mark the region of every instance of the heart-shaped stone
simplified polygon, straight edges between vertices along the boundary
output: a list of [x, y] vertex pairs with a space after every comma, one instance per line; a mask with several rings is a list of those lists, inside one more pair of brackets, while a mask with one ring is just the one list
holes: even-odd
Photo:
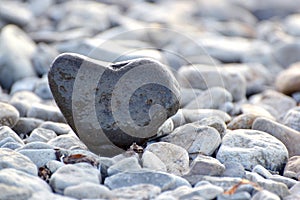
[[144, 58], [131, 60], [115, 63], [108, 63], [96, 60], [77, 54], [65, 53], [57, 57], [52, 64], [48, 77], [50, 87], [56, 102], [70, 126], [79, 137], [88, 147], [91, 151], [102, 156], [113, 156], [125, 150], [134, 142], [141, 145], [145, 143], [149, 138], [155, 136], [160, 125], [169, 117], [176, 113], [179, 107], [180, 92], [178, 83], [167, 67], [152, 59]]

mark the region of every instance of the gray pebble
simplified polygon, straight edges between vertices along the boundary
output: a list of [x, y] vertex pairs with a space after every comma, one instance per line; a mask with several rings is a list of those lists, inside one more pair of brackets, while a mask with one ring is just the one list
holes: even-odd
[[[222, 143], [218, 151], [216, 158], [222, 162], [231, 161], [240, 162], [246, 169], [250, 170], [259, 164], [263, 166], [267, 169], [275, 171], [276, 170], [281, 171], [283, 167], [287, 160], [288, 156], [288, 152], [284, 144], [274, 137], [262, 131], [242, 129], [238, 129], [233, 131], [227, 132], [223, 139]], [[240, 150], [243, 149], [243, 151]]]
[[33, 91], [36, 84], [39, 80], [39, 78], [37, 77], [28, 77], [21, 79], [15, 82], [14, 83], [11, 88], [10, 93], [12, 95], [18, 92], [23, 91]]
[[189, 158], [188, 153], [184, 148], [177, 145], [165, 142], [156, 142], [158, 143], [153, 143], [147, 146], [146, 150], [151, 152], [155, 154], [165, 165], [167, 169], [167, 172], [170, 173], [177, 175], [182, 175], [188, 171], [189, 167]]
[[119, 188], [112, 190], [112, 192], [116, 198], [125, 199], [131, 199], [140, 200], [149, 199], [153, 199], [158, 195], [161, 193], [161, 188], [157, 186], [149, 184], [137, 184], [139, 185], [134, 185], [129, 187], [125, 187]]
[[57, 136], [55, 132], [51, 130], [43, 128], [37, 128], [35, 129], [31, 132], [29, 137], [27, 139], [26, 137], [26, 142], [34, 142], [38, 141], [43, 142], [47, 142], [52, 139], [56, 137]]
[[51, 149], [22, 149], [18, 151], [18, 152], [29, 158], [38, 168], [45, 166], [50, 160], [56, 160], [56, 157], [55, 150]]
[[2, 148], [0, 150], [0, 167], [2, 170], [6, 168], [11, 168], [22, 171], [29, 174], [36, 175], [37, 175], [37, 168], [33, 162], [27, 157], [21, 154], [10, 149]]
[[19, 119], [19, 113], [17, 109], [13, 106], [9, 104], [0, 102], [0, 111], [1, 109], [0, 118], [0, 126], [7, 126], [11, 128], [16, 124]]
[[78, 185], [83, 182], [89, 182], [97, 184], [100, 184], [101, 176], [100, 172], [99, 171], [88, 164], [86, 164], [90, 166], [88, 167], [82, 167], [74, 165], [65, 165], [61, 167], [57, 170], [55, 172], [51, 177], [50, 180], [50, 185], [55, 192], [61, 194], [63, 194], [65, 188], [72, 186]]
[[138, 172], [123, 172], [109, 177], [105, 179], [104, 184], [111, 189], [115, 189], [118, 188], [131, 186], [141, 184], [151, 184], [160, 187], [162, 191], [175, 189], [176, 188], [183, 185], [190, 186], [190, 184], [184, 179], [178, 176], [166, 173], [147, 170], [142, 170]]
[[275, 194], [270, 192], [266, 190], [262, 190], [258, 192], [252, 197], [252, 200], [280, 200], [280, 197]]
[[234, 101], [238, 101], [245, 98], [246, 90], [246, 81], [244, 76], [239, 72], [235, 71], [224, 70], [224, 68], [219, 68], [206, 65], [191, 65], [189, 66], [184, 66], [179, 69], [178, 74], [178, 78], [179, 82], [182, 87], [193, 88], [205, 90], [205, 89], [218, 86], [218, 87], [222, 87], [228, 90], [231, 94]]
[[2, 19], [9, 23], [15, 24], [20, 26], [24, 26], [28, 24], [32, 21], [34, 20], [33, 15], [30, 9], [28, 9], [27, 4], [21, 2], [15, 1], [3, 1], [0, 7], [1, 12], [0, 17]]
[[212, 157], [208, 156], [198, 155], [193, 161], [191, 164], [189, 173], [186, 175], [203, 175], [216, 176], [220, 176], [225, 170], [225, 166], [222, 164], [216, 159]]
[[202, 153], [206, 155], [212, 155], [216, 149], [217, 149], [221, 142], [221, 138], [220, 135], [216, 129], [207, 126], [203, 126], [199, 125], [196, 123], [190, 123], [185, 125], [184, 125], [177, 128], [170, 134], [167, 136], [161, 139], [162, 141], [171, 143], [179, 146], [186, 149], [189, 154], [190, 157], [195, 157], [198, 153]]
[[212, 117], [208, 117], [196, 122], [194, 122], [200, 125], [207, 126], [214, 128], [218, 131], [221, 137], [223, 137], [225, 135], [226, 129], [227, 128], [225, 122], [223, 120], [216, 116], [210, 116]]
[[289, 157], [300, 154], [300, 150], [297, 145], [300, 141], [300, 133], [297, 131], [272, 120], [265, 118], [257, 118], [254, 122], [252, 128], [256, 130], [263, 131], [275, 137], [283, 143], [286, 147], [288, 149]]
[[[0, 80], [1, 86], [5, 89], [10, 89], [10, 88], [14, 82], [25, 77], [35, 76], [35, 72], [30, 59], [36, 48], [35, 44], [21, 29], [14, 25], [7, 25], [1, 30], [0, 41], [0, 53], [2, 56], [2, 62], [1, 67], [2, 69], [0, 75]], [[17, 57], [19, 59], [14, 59]]]
[[127, 157], [129, 158], [125, 158], [109, 167], [107, 170], [108, 176], [110, 176], [121, 172], [128, 171], [138, 171], [142, 169], [137, 158], [133, 157]]
[[1, 193], [0, 195], [0, 199], [4, 199], [2, 200], [8, 199], [12, 199], [25, 200], [29, 199], [32, 195], [32, 192], [27, 188], [23, 188], [10, 185], [8, 185], [1, 183], [0, 186]]
[[70, 134], [66, 134], [68, 135], [61, 135], [48, 141], [48, 145], [49, 144], [56, 147], [67, 149], [81, 149], [86, 150], [87, 148], [77, 137]]
[[167, 172], [167, 168], [165, 164], [153, 153], [151, 151], [146, 150], [143, 154], [141, 160], [143, 169], [144, 168], [146, 168], [152, 170], [164, 172]]
[[27, 117], [36, 118], [41, 119], [45, 121], [64, 122], [65, 122], [65, 120], [59, 109], [56, 107], [42, 104], [38, 103], [36, 103], [32, 105], [27, 112]]
[[286, 177], [291, 178], [297, 179], [300, 173], [300, 156], [293, 156], [289, 158], [284, 169], [283, 175]]
[[299, 108], [296, 107], [295, 109], [292, 109], [288, 111], [284, 117], [282, 123], [283, 121], [283, 124], [299, 132], [300, 132], [300, 112]]
[[226, 113], [222, 111], [213, 109], [198, 109], [192, 110], [186, 109], [182, 109], [182, 112], [187, 123], [189, 123], [199, 121], [205, 118], [216, 116], [223, 120], [225, 123], [230, 121], [231, 119], [231, 117]]
[[50, 121], [46, 121], [44, 122], [38, 127], [47, 129], [52, 130], [58, 135], [62, 135], [67, 134], [72, 130], [69, 125], [68, 125], [64, 123], [54, 122]]
[[33, 91], [34, 93], [42, 99], [46, 100], [53, 99], [53, 98], [48, 82], [47, 76], [45, 76], [39, 80], [35, 85]]
[[41, 124], [45, 121], [39, 119], [33, 118], [21, 117], [13, 128], [14, 131], [19, 135], [24, 137], [25, 135], [29, 135], [29, 133], [30, 133]]
[[227, 162], [222, 163], [225, 165], [225, 170], [222, 175], [224, 177], [236, 177], [243, 178], [245, 175], [245, 170], [243, 166], [240, 162], [229, 161]]
[[4, 184], [8, 186], [14, 186], [18, 188], [25, 189], [31, 191], [31, 193], [35, 193], [37, 191], [51, 192], [51, 189], [47, 183], [40, 178], [34, 175], [29, 174], [25, 172], [16, 169], [10, 168], [6, 168], [8, 169], [4, 169], [0, 170], [0, 184]]
[[192, 100], [183, 108], [190, 109], [217, 109], [226, 102], [231, 102], [232, 100], [232, 96], [226, 89], [219, 87], [211, 87], [204, 91], [200, 94], [193, 100]]
[[61, 167], [65, 165], [64, 163], [56, 160], [49, 160], [46, 164], [47, 169], [49, 169], [52, 175], [54, 172], [55, 172]]
[[6, 142], [5, 144], [0, 147], [3, 148], [7, 148], [13, 150], [23, 147], [24, 146], [19, 143], [15, 142]]
[[36, 141], [37, 142], [33, 142], [25, 144], [25, 145], [18, 149], [19, 150], [27, 149], [31, 150], [44, 149], [52, 149], [56, 148], [52, 145], [42, 142]]
[[274, 181], [283, 183], [289, 188], [293, 187], [294, 185], [298, 183], [298, 181], [294, 180], [295, 179], [285, 177], [283, 176], [278, 175], [274, 174], [276, 175], [272, 175], [269, 179]]
[[[3, 126], [1, 127], [0, 128], [0, 141], [1, 141], [7, 138], [10, 138], [13, 139], [9, 141], [14, 141], [21, 144], [22, 146], [24, 143], [21, 139], [12, 129], [7, 126]], [[1, 142], [2, 144], [3, 146], [3, 142]]]
[[256, 165], [252, 170], [252, 172], [254, 172], [258, 174], [267, 179], [273, 176], [272, 175], [267, 169], [266, 170], [263, 166], [259, 165]]
[[245, 191], [241, 191], [243, 192], [237, 192], [231, 195], [223, 194], [219, 195], [217, 198], [217, 200], [249, 200], [251, 199], [251, 195], [247, 192]]
[[107, 187], [102, 185], [89, 182], [84, 182], [77, 185], [67, 187], [64, 191], [64, 195], [78, 199], [109, 199], [113, 198], [116, 194], [108, 189]]

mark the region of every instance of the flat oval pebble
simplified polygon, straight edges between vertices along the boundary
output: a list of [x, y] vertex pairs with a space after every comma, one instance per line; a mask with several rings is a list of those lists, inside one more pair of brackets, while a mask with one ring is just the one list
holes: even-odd
[[27, 157], [17, 152], [10, 149], [5, 148], [1, 148], [0, 151], [0, 168], [3, 169], [7, 168], [11, 168], [22, 171], [29, 174], [33, 175], [37, 175], [37, 168], [35, 164]]
[[270, 135], [264, 132], [255, 130], [238, 129], [233, 131], [227, 132], [223, 139], [222, 143], [218, 152], [216, 158], [222, 162], [229, 161], [233, 161], [241, 163], [246, 169], [251, 170], [255, 166], [259, 164], [270, 170], [282, 170], [288, 158], [288, 153], [287, 149], [281, 141]]
[[179, 96], [180, 96], [178, 83], [166, 67], [158, 62], [150, 59], [141, 59], [131, 60], [113, 64], [95, 60], [76, 54], [62, 54], [54, 60], [48, 76], [50, 87], [56, 101], [66, 119], [72, 128], [93, 152], [103, 155], [114, 155], [122, 149], [126, 149], [134, 142], [142, 144], [150, 137], [154, 136], [160, 125], [170, 116], [176, 113], [179, 107]]

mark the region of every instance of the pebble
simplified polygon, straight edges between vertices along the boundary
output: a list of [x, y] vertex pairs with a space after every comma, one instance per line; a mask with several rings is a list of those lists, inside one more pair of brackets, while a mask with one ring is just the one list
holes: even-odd
[[8, 25], [1, 29], [0, 44], [1, 64], [0, 82], [1, 86], [5, 89], [10, 89], [12, 85], [15, 81], [19, 80], [25, 77], [35, 76], [35, 72], [30, 60], [36, 48], [35, 44], [21, 29], [14, 25]]
[[13, 186], [11, 186], [4, 184], [1, 183], [0, 186], [1, 193], [0, 195], [0, 199], [21, 199], [19, 200], [27, 199], [32, 196], [32, 192], [28, 189], [20, 188]]
[[249, 200], [251, 199], [251, 195], [247, 192], [243, 191], [241, 192], [237, 192], [231, 195], [226, 194], [222, 194], [218, 196], [217, 200]]
[[112, 196], [116, 196], [116, 194], [108, 189], [107, 187], [99, 184], [97, 184], [90, 182], [84, 182], [77, 185], [71, 186], [66, 187], [64, 190], [64, 195], [78, 199], [110, 199], [114, 197]]
[[241, 112], [244, 114], [251, 114], [256, 116], [265, 117], [270, 119], [275, 120], [275, 117], [268, 111], [261, 106], [250, 104], [244, 104], [242, 105], [241, 106]]
[[291, 65], [291, 66], [279, 73], [276, 79], [275, 85], [279, 92], [289, 95], [293, 93], [298, 92], [300, 91], [300, 68], [300, 63], [295, 63]]
[[67, 134], [72, 130], [69, 125], [68, 125], [64, 123], [54, 122], [50, 121], [46, 121], [42, 123], [38, 126], [41, 128], [43, 128], [47, 129], [52, 130], [58, 135], [63, 135]]
[[80, 184], [84, 182], [88, 182], [96, 184], [100, 184], [101, 180], [101, 176], [100, 171], [99, 171], [88, 164], [86, 164], [83, 166], [79, 166], [75, 164], [76, 165], [65, 165], [56, 170], [54, 174], [51, 176], [49, 184], [55, 192], [59, 194], [63, 194], [65, 189], [71, 186], [75, 186]]
[[218, 148], [221, 143], [221, 138], [219, 132], [215, 129], [211, 127], [206, 126], [202, 126], [195, 123], [190, 123], [179, 127], [175, 129], [172, 133], [167, 136], [162, 138], [161, 140], [165, 142], [169, 142], [171, 143], [179, 146], [186, 149], [186, 150], [189, 154], [190, 157], [194, 157], [199, 153], [201, 153], [205, 155], [212, 155], [217, 148]]
[[33, 21], [33, 14], [30, 9], [29, 10], [26, 4], [22, 2], [13, 1], [3, 1], [3, 2], [0, 7], [1, 12], [0, 17], [2, 19], [8, 23], [10, 23], [15, 24], [20, 26], [24, 26], [28, 24], [32, 21]]
[[9, 138], [13, 139], [10, 141], [14, 141], [21, 144], [25, 144], [24, 143], [21, 139], [12, 129], [7, 126], [1, 126], [0, 129], [0, 141], [4, 141], [5, 139]]
[[206, 181], [216, 186], [218, 186], [224, 189], [224, 191], [228, 190], [229, 189], [235, 185], [241, 182], [242, 180], [241, 178], [233, 177], [224, 177], [208, 176], [203, 176], [201, 181]]
[[267, 90], [263, 92], [263, 93], [255, 95], [250, 98], [250, 102], [254, 104], [261, 104], [266, 106], [263, 108], [271, 107], [271, 108], [275, 113], [272, 115], [275, 116], [278, 120], [282, 120], [287, 111], [296, 106], [296, 103], [294, 99], [290, 97], [276, 91], [272, 90]]
[[0, 150], [0, 165], [1, 169], [10, 168], [11, 168], [22, 171], [29, 174], [36, 175], [37, 175], [37, 168], [33, 162], [30, 159], [23, 155], [10, 149], [2, 148]]
[[19, 119], [19, 113], [17, 109], [9, 104], [0, 102], [0, 111], [1, 109], [0, 117], [0, 125], [3, 126], [7, 126], [11, 128], [16, 124]]
[[280, 200], [280, 197], [276, 195], [275, 194], [270, 192], [266, 190], [262, 190], [258, 192], [252, 197], [252, 200]]
[[189, 167], [189, 159], [188, 152], [184, 148], [177, 145], [165, 142], [156, 142], [158, 143], [153, 143], [147, 146], [146, 150], [151, 152], [155, 154], [165, 165], [167, 169], [167, 172], [173, 174], [178, 175], [182, 175], [186, 173], [188, 171]]
[[53, 99], [53, 98], [48, 82], [47, 76], [45, 76], [38, 80], [34, 87], [33, 92], [42, 99], [46, 100]]
[[53, 106], [46, 105], [38, 103], [35, 104], [34, 104], [28, 109], [27, 113], [27, 117], [36, 118], [46, 121], [63, 122], [65, 122], [65, 120], [59, 109]]
[[[179, 87], [177, 82], [170, 72], [163, 65], [156, 61], [149, 59], [139, 59], [110, 64], [110, 68], [91, 59], [77, 54], [62, 54], [53, 63], [48, 76], [51, 90], [57, 103], [69, 124], [91, 151], [105, 155], [109, 154], [113, 155], [122, 150], [120, 148], [127, 149], [134, 141], [141, 145], [150, 137], [154, 136], [160, 126], [167, 118], [176, 113], [179, 107]], [[124, 106], [120, 104], [113, 110], [109, 107], [111, 103], [118, 102], [121, 97], [120, 103], [129, 98], [135, 105], [131, 109], [131, 116], [127, 116], [122, 110]], [[83, 78], [89, 78], [85, 83], [84, 95], [79, 91], [73, 91], [72, 88], [78, 84], [79, 79], [75, 79], [77, 75]], [[160, 104], [161, 106], [155, 108], [154, 118], [155, 122], [150, 120], [148, 111], [151, 105]], [[137, 82], [122, 82], [122, 76], [126, 77], [135, 72], [139, 73], [133, 77]], [[154, 84], [149, 84], [135, 91], [134, 84], [140, 85], [139, 81], [149, 82]], [[97, 81], [101, 79], [107, 82], [101, 86], [99, 85], [95, 88], [93, 80]], [[130, 135], [120, 129], [123, 125], [124, 120], [129, 124], [125, 125], [130, 132]], [[117, 93], [125, 86], [130, 94]], [[94, 96], [100, 99], [100, 103], [95, 104], [89, 101], [94, 101]], [[107, 76], [101, 75], [106, 73], [115, 78], [106, 79]], [[142, 137], [140, 128], [136, 127], [137, 124], [144, 128]], [[119, 125], [114, 122], [118, 119], [113, 118], [117, 116], [120, 121]], [[161, 91], [165, 96], [158, 96], [162, 93], [154, 93], [154, 91]], [[148, 69], [143, 69], [143, 73], [136, 71], [144, 67]], [[88, 74], [85, 74], [85, 69], [89, 69]], [[114, 98], [109, 98], [113, 91]], [[87, 63], [80, 68], [82, 62]], [[77, 112], [72, 114], [72, 109]], [[97, 73], [91, 73], [90, 69]], [[91, 129], [87, 127], [98, 127]], [[61, 73], [66, 74], [61, 77]], [[130, 87], [125, 85], [130, 83]], [[88, 98], [91, 94], [93, 98]], [[90, 115], [90, 113], [95, 113], [95, 115]], [[104, 139], [108, 137], [109, 141]], [[96, 93], [93, 91], [97, 88]], [[80, 116], [88, 116], [83, 118]], [[149, 123], [150, 125], [143, 127]], [[79, 67], [81, 70], [79, 74]], [[165, 114], [158, 114], [163, 112]], [[99, 134], [100, 129], [102, 133]], [[119, 68], [119, 70], [114, 69]]]
[[231, 130], [242, 129], [251, 129], [254, 121], [258, 116], [251, 113], [246, 113], [248, 114], [243, 114], [239, 115], [231, 120], [231, 121], [227, 126], [227, 128]]
[[252, 170], [252, 172], [254, 172], [258, 174], [267, 179], [268, 179], [273, 176], [272, 175], [267, 169], [266, 169], [262, 166], [260, 165], [256, 165]]
[[300, 26], [299, 22], [300, 16], [299, 14], [292, 14], [288, 16], [287, 16], [284, 21], [284, 28], [286, 32], [290, 35], [295, 36], [300, 36]]
[[135, 157], [127, 157], [129, 158], [125, 158], [109, 167], [107, 170], [108, 177], [109, 176], [122, 172], [127, 171], [138, 171], [142, 169], [142, 168], [139, 163], [138, 159]]
[[51, 130], [42, 128], [35, 128], [30, 134], [30, 135], [27, 139], [26, 137], [26, 142], [34, 142], [38, 141], [43, 142], [47, 142], [52, 139], [56, 137], [57, 136], [55, 132]]
[[284, 68], [287, 68], [292, 64], [300, 61], [299, 57], [297, 56], [300, 51], [300, 45], [299, 41], [290, 41], [283, 44], [280, 44], [275, 47], [273, 55], [274, 56], [276, 61]]
[[199, 96], [201, 93], [202, 95], [202, 90], [191, 88], [181, 88], [181, 102], [180, 100], [181, 107], [184, 107]]
[[221, 138], [225, 135], [226, 131], [226, 125], [224, 121], [218, 117], [214, 116], [210, 117], [208, 117], [196, 122], [194, 122], [202, 126], [208, 126], [213, 128], [217, 130], [219, 133], [221, 137]]
[[129, 187], [125, 187], [119, 188], [112, 190], [112, 192], [116, 198], [125, 199], [131, 199], [140, 200], [149, 199], [153, 199], [161, 193], [161, 188], [157, 186], [149, 184], [137, 184], [139, 185], [134, 185]]
[[39, 80], [39, 78], [37, 77], [27, 77], [23, 78], [15, 82], [12, 86], [10, 92], [11, 95], [17, 93], [17, 92], [26, 91], [33, 91], [36, 84]]
[[18, 151], [21, 154], [27, 157], [39, 168], [44, 166], [51, 160], [56, 160], [56, 151], [52, 149], [22, 149]]
[[31, 192], [31, 193], [35, 193], [37, 191], [50, 192], [51, 190], [50, 186], [44, 181], [35, 175], [30, 174], [23, 171], [11, 168], [8, 168], [0, 170], [0, 184], [4, 184], [8, 186], [12, 186], [16, 187], [22, 191], [22, 189], [24, 189]]
[[300, 156], [291, 156], [288, 160], [286, 165], [284, 169], [283, 175], [286, 177], [290, 178], [299, 179], [300, 173]]
[[150, 151], [146, 150], [143, 154], [141, 160], [142, 163], [142, 167], [148, 169], [157, 171], [166, 172], [167, 172], [167, 168], [165, 164], [161, 161], [159, 157], [158, 157], [153, 153]]
[[222, 164], [225, 166], [225, 170], [222, 175], [224, 177], [237, 177], [241, 178], [245, 177], [245, 171], [244, 167], [241, 163], [232, 161], [227, 161]]
[[[232, 95], [233, 101], [238, 101], [244, 98], [246, 93], [246, 82], [245, 77], [238, 72], [234, 72], [228, 71], [223, 68], [219, 68], [205, 65], [192, 65], [186, 66], [181, 67], [178, 71], [178, 78], [179, 84], [183, 87], [190, 88], [194, 88], [198, 89], [205, 90], [212, 87], [216, 87], [216, 86], [225, 88]], [[213, 99], [217, 101], [219, 99]], [[225, 96], [229, 99], [230, 97]]]
[[54, 138], [48, 141], [47, 144], [57, 147], [67, 149], [81, 149], [85, 150], [87, 149], [86, 145], [81, 142], [77, 137], [70, 134], [66, 134], [68, 135], [61, 135]]
[[286, 147], [288, 149], [289, 157], [291, 157], [295, 155], [300, 155], [300, 149], [296, 147], [298, 146], [297, 145], [300, 141], [300, 134], [299, 132], [292, 129], [279, 123], [266, 118], [257, 118], [254, 122], [252, 128], [253, 129], [265, 132], [275, 137], [283, 143]]
[[187, 109], [182, 109], [182, 112], [186, 122], [189, 123], [199, 121], [206, 118], [213, 117], [218, 117], [224, 121], [226, 123], [230, 121], [231, 119], [231, 117], [226, 113], [222, 111], [213, 109], [197, 109], [193, 110]]
[[176, 188], [184, 185], [186, 186], [190, 186], [190, 184], [184, 179], [178, 176], [167, 173], [162, 172], [158, 172], [147, 170], [146, 171], [145, 169], [138, 172], [124, 172], [116, 174], [112, 176], [107, 177], [104, 181], [104, 185], [105, 185], [111, 189], [115, 189], [123, 187], [127, 187], [140, 184], [151, 184], [160, 187], [162, 191], [168, 190], [172, 190]]
[[282, 170], [288, 158], [288, 151], [284, 145], [284, 144], [274, 137], [262, 131], [242, 129], [238, 129], [233, 131], [227, 132], [222, 141], [222, 143], [217, 153], [216, 158], [221, 162], [229, 161], [233, 161], [241, 163], [247, 170], [252, 170], [255, 166], [259, 164], [269, 170], [278, 171]]
[[250, 173], [246, 173], [246, 179], [247, 179], [255, 183], [256, 183], [261, 187], [281, 197], [282, 198], [289, 195], [290, 193], [290, 191], [288, 189], [287, 185], [286, 185], [283, 183], [274, 181], [269, 179], [265, 179], [261, 176], [256, 173], [254, 173], [248, 172]]
[[184, 108], [189, 109], [217, 109], [222, 105], [227, 102], [231, 102], [232, 100], [232, 96], [226, 89], [219, 87], [213, 87], [206, 90], [201, 94], [199, 95], [193, 100], [184, 107]]
[[284, 125], [289, 127], [299, 132], [300, 130], [300, 125], [299, 127], [300, 121], [299, 119], [300, 115], [300, 111], [299, 107], [298, 107], [291, 109], [287, 112], [282, 121], [282, 122]]
[[193, 161], [191, 164], [189, 173], [187, 174], [190, 175], [201, 175], [218, 176], [222, 175], [225, 170], [225, 166], [218, 161], [217, 159], [199, 154]]

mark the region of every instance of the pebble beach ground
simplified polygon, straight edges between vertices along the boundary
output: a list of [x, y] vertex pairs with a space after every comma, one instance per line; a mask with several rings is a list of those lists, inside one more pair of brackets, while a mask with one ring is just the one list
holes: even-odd
[[[300, 200], [300, 12], [300, 0], [263, 0], [242, 1], [238, 0], [147, 0], [99, 0], [95, 1], [33, 0], [0, 0], [0, 200], [73, 200], [77, 199], [142, 200], [277, 200]], [[178, 109], [176, 114], [161, 122], [156, 136], [141, 146], [133, 145], [125, 152], [109, 157], [93, 153], [89, 147], [97, 138], [87, 139], [83, 136], [80, 140], [73, 129], [76, 124], [68, 124], [65, 117], [70, 110], [61, 112], [58, 106], [67, 97], [54, 95], [49, 87], [48, 74], [51, 64], [56, 57], [65, 52], [78, 54], [109, 63], [139, 58], [144, 61], [150, 58], [162, 66], [166, 66], [176, 79], [168, 83], [170, 88], [180, 88], [180, 109], [174, 103], [168, 108], [169, 114]], [[145, 118], [138, 115], [136, 120], [144, 122]], [[70, 88], [66, 88], [65, 94], [70, 93]]]

